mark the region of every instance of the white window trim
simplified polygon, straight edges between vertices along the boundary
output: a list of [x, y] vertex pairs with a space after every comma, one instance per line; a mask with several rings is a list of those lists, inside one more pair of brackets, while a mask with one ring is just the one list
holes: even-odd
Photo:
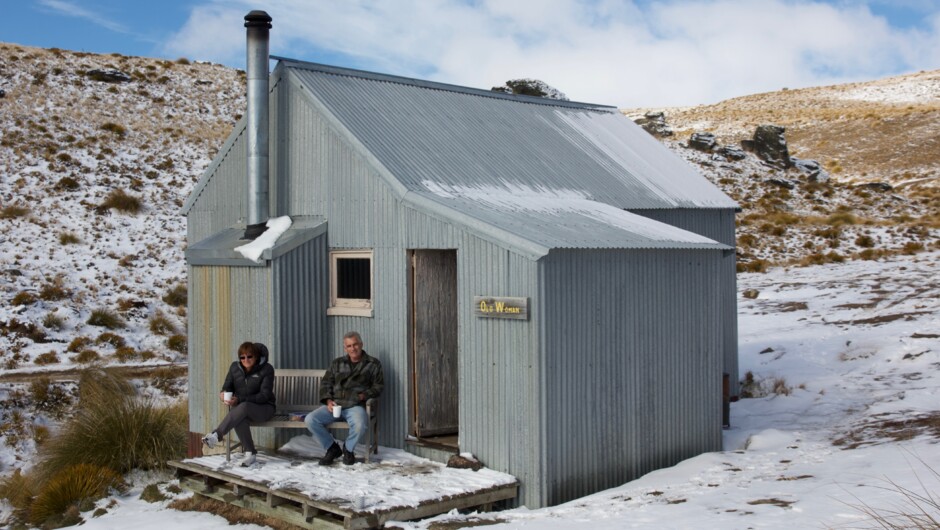
[[[374, 279], [374, 266], [373, 251], [366, 249], [358, 250], [336, 250], [330, 251], [330, 305], [327, 309], [327, 315], [334, 316], [350, 316], [373, 317]], [[371, 297], [367, 299], [346, 299], [337, 297], [338, 285], [338, 270], [337, 259], [369, 259], [370, 293]]]

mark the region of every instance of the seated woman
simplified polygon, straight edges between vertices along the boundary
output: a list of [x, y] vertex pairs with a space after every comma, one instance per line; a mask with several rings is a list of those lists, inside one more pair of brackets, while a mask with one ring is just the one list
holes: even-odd
[[[220, 393], [220, 399], [231, 408], [217, 428], [201, 440], [211, 449], [216, 446], [227, 433], [234, 429], [243, 448], [243, 457], [240, 464], [247, 467], [255, 463], [257, 451], [253, 443], [249, 425], [250, 421], [260, 422], [268, 420], [274, 416], [276, 410], [274, 389], [275, 371], [268, 361], [268, 350], [262, 343], [244, 342], [238, 349], [238, 360], [231, 364]], [[228, 392], [232, 393], [231, 399], [226, 400], [224, 395]]]

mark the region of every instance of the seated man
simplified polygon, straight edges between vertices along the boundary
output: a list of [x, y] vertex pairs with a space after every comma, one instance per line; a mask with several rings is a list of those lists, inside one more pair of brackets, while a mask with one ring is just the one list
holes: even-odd
[[[362, 349], [363, 343], [358, 332], [352, 331], [345, 334], [343, 339], [346, 355], [333, 360], [321, 381], [319, 389], [319, 399], [323, 406], [305, 416], [306, 427], [326, 450], [326, 454], [319, 461], [319, 465], [330, 465], [341, 453], [345, 465], [351, 465], [355, 463], [354, 451], [359, 439], [369, 427], [369, 419], [365, 409], [365, 404], [368, 399], [378, 397], [384, 388], [384, 377], [381, 363], [375, 358], [370, 356]], [[349, 423], [349, 433], [341, 448], [325, 426], [340, 419]], [[334, 406], [341, 407], [339, 418], [334, 417]]]

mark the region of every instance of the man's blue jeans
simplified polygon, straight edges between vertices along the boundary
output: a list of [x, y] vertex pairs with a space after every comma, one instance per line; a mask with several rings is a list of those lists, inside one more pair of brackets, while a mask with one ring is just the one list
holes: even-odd
[[[307, 414], [304, 420], [307, 428], [318, 441], [324, 450], [328, 449], [334, 442], [334, 438], [325, 426], [340, 419], [335, 419], [325, 405]], [[354, 452], [358, 441], [368, 428], [368, 417], [364, 406], [355, 406], [349, 408], [343, 407], [341, 412], [342, 420], [349, 424], [349, 432], [344, 444], [347, 451]]]

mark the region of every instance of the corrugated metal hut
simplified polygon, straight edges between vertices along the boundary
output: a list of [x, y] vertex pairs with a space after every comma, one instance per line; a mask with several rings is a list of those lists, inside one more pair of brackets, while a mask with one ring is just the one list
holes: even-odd
[[[270, 113], [253, 133], [250, 109], [200, 180], [184, 208], [188, 221], [191, 452], [199, 453], [198, 439], [222, 417], [215, 393], [236, 346], [245, 339], [267, 343], [277, 368], [322, 368], [341, 351], [341, 337], [348, 329], [361, 331], [367, 351], [383, 360], [387, 384], [380, 408], [379, 444], [429, 455], [433, 446], [474, 454], [488, 466], [520, 478], [520, 505], [549, 506], [616, 485], [700, 453], [722, 449], [724, 373], [737, 380], [734, 260], [734, 202], [614, 108], [499, 93], [280, 58], [269, 79]], [[260, 185], [271, 216], [291, 216], [294, 225], [256, 264], [233, 251], [251, 218], [258, 186], [244, 176], [256, 153], [253, 139], [269, 137], [268, 180]], [[256, 443], [273, 448], [295, 433], [256, 433]]]

